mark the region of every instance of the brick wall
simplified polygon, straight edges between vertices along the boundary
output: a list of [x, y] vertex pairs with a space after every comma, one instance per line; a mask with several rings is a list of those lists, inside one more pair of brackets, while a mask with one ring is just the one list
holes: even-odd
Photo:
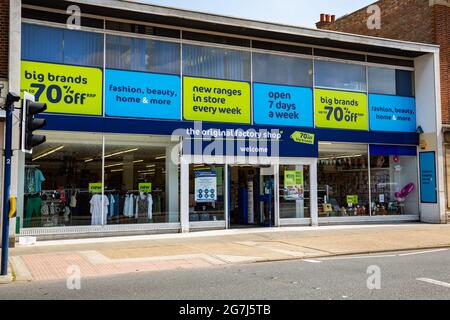
[[441, 48], [440, 62], [441, 66], [441, 86], [442, 108], [442, 121], [446, 124], [450, 124], [450, 78], [449, 74], [450, 70], [450, 45], [449, 41], [450, 37], [450, 0], [382, 0], [375, 3], [381, 10], [381, 29], [377, 30], [370, 30], [367, 26], [367, 21], [371, 14], [367, 12], [367, 7], [361, 9], [351, 14], [339, 19], [335, 23], [321, 24], [317, 26], [323, 29], [402, 40], [417, 42], [439, 44]]
[[380, 37], [409, 41], [429, 43], [433, 43], [433, 9], [429, 4], [429, 0], [382, 0], [375, 3], [381, 10], [381, 29], [370, 30], [367, 26], [367, 22], [371, 14], [367, 13], [367, 6], [349, 15], [339, 19], [333, 24], [326, 24], [320, 28], [324, 29]]
[[8, 47], [9, 41], [9, 0], [0, 0], [0, 79], [8, 79], [8, 67], [9, 45]]
[[442, 121], [446, 124], [450, 124], [450, 74], [449, 76], [450, 70], [450, 6], [436, 5], [433, 7], [434, 13], [434, 19], [433, 19], [435, 34], [435, 42], [440, 45], [440, 56], [441, 78], [441, 90], [442, 112]]

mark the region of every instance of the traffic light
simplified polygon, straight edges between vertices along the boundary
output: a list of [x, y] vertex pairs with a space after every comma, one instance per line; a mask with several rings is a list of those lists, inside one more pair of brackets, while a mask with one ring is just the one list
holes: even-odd
[[23, 114], [22, 133], [22, 147], [23, 151], [28, 153], [32, 153], [33, 147], [40, 145], [46, 141], [46, 137], [42, 135], [36, 135], [32, 133], [44, 127], [46, 123], [46, 119], [35, 119], [34, 116], [43, 112], [48, 108], [45, 103], [34, 102], [33, 100], [25, 99], [24, 104]]

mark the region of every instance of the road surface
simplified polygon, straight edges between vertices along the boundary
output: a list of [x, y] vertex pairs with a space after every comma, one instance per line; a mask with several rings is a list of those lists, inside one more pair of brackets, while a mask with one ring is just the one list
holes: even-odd
[[[372, 300], [385, 299], [450, 299], [450, 248], [410, 252], [396, 252], [376, 255], [336, 257], [313, 260], [299, 260], [224, 266], [189, 270], [178, 270], [130, 274], [100, 278], [83, 278], [79, 281], [80, 289], [67, 290], [67, 281], [16, 283], [0, 286], [0, 299], [176, 299], [202, 300], [219, 299], [233, 299], [259, 300], [270, 299], [318, 299], [325, 300], [368, 299]], [[79, 284], [76, 280], [68, 283], [72, 288]]]

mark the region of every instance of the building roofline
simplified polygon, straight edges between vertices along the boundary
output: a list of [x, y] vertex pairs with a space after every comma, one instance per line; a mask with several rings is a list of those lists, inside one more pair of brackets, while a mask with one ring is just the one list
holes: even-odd
[[359, 44], [360, 45], [375, 46], [405, 51], [425, 53], [435, 53], [439, 52], [439, 45], [388, 39], [362, 35], [358, 35], [342, 32], [316, 29], [277, 23], [246, 19], [217, 14], [200, 12], [189, 10], [143, 3], [142, 0], [72, 0], [71, 2], [75, 3], [121, 10], [125, 10], [182, 19], [191, 20], [219, 25], [224, 25], [232, 27], [236, 27], [278, 33], [321, 39], [327, 39], [338, 42]]

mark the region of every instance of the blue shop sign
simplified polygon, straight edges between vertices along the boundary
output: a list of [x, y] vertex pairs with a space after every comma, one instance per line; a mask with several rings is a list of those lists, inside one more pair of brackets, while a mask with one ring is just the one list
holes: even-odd
[[420, 166], [420, 171], [421, 199], [421, 203], [437, 203], [437, 192], [436, 169], [436, 163], [435, 152], [419, 152]]
[[107, 69], [105, 75], [106, 116], [143, 118], [156, 119], [162, 119], [181, 120], [181, 99], [180, 95], [181, 87], [180, 77], [174, 75], [158, 74]]
[[416, 105], [415, 98], [409, 97], [391, 96], [375, 94], [369, 94], [369, 108], [370, 130], [379, 131], [406, 132], [415, 132], [417, 128], [416, 121]]
[[256, 124], [273, 125], [280, 125], [304, 127], [313, 127], [313, 92], [311, 88], [265, 84], [255, 82], [253, 86], [254, 90], [254, 120]]

